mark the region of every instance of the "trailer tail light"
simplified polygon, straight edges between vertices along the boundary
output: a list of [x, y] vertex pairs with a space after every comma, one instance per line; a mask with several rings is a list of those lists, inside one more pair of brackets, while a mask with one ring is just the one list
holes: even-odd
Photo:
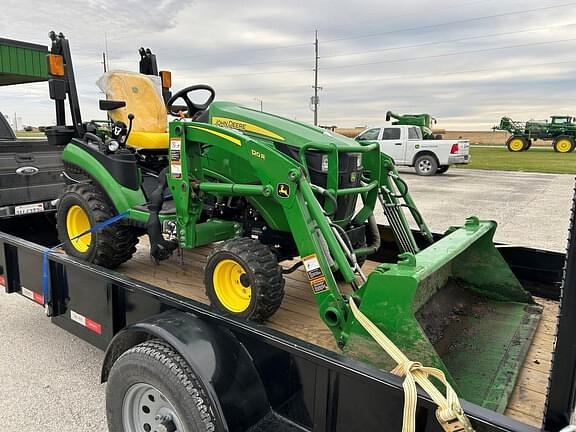
[[160, 75], [162, 86], [163, 88], [167, 89], [171, 88], [172, 84], [172, 79], [171, 72], [169, 71], [160, 71]]
[[459, 147], [458, 143], [453, 143], [451, 147], [450, 154], [457, 154], [459, 151]]
[[52, 54], [47, 55], [48, 69], [50, 75], [55, 76], [64, 76], [64, 65], [63, 56]]

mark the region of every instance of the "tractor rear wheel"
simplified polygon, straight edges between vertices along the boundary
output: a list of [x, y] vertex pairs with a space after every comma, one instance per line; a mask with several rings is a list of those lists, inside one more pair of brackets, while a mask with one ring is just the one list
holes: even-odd
[[226, 241], [215, 247], [213, 251], [208, 258], [205, 271], [205, 285], [207, 295], [213, 307], [222, 312], [254, 321], [261, 322], [272, 316], [280, 306], [284, 295], [284, 286], [285, 282], [277, 258], [268, 247], [256, 240], [248, 238], [239, 238]]
[[526, 137], [522, 136], [513, 135], [507, 140], [506, 145], [508, 151], [513, 152], [521, 152], [527, 149], [528, 147], [528, 141]]
[[555, 152], [564, 153], [569, 153], [575, 150], [575, 142], [573, 137], [565, 135], [566, 136], [560, 136], [556, 137], [553, 143], [553, 147]]
[[82, 235], [92, 227], [109, 219], [115, 215], [116, 211], [102, 192], [93, 185], [84, 183], [66, 186], [60, 197], [57, 213], [57, 228], [60, 241], [67, 254], [81, 259], [85, 261], [113, 269], [131, 258], [135, 251], [138, 238], [133, 228], [115, 223], [107, 226], [92, 233]]

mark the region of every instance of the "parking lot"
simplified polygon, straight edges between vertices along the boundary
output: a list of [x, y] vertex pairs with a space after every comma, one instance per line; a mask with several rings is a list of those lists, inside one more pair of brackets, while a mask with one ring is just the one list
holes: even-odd
[[[0, 293], [0, 365], [0, 378], [3, 384], [2, 407], [0, 411], [0, 422], [7, 430], [30, 431], [106, 431], [104, 400], [105, 387], [99, 384], [99, 375], [104, 353], [51, 324], [44, 318], [40, 307], [20, 296]], [[571, 201], [574, 185], [574, 176], [568, 175], [496, 172], [452, 169], [445, 175], [428, 178], [415, 176], [410, 169], [403, 169], [402, 173], [420, 209], [433, 231], [441, 231], [454, 224], [462, 224], [467, 215], [500, 221], [496, 241], [562, 251], [565, 247]]]

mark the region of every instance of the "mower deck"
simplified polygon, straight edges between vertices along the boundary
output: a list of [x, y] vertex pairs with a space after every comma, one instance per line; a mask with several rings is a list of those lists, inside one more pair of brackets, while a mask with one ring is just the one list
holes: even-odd
[[[505, 414], [535, 426], [540, 426], [542, 419], [555, 336], [558, 302], [536, 298], [537, 303], [543, 307], [540, 323], [530, 329], [536, 333], [533, 342], [529, 349], [506, 410]], [[126, 275], [200, 302], [208, 304], [203, 281], [203, 270], [210, 247], [205, 247], [184, 251], [184, 265], [180, 265], [180, 259], [175, 256], [157, 266], [151, 265], [146, 238], [141, 238], [138, 250], [133, 259], [121, 266], [118, 270]], [[302, 270], [286, 275], [285, 296], [281, 307], [271, 319], [266, 322], [266, 326], [299, 339], [332, 351], [340, 353], [332, 335], [320, 318], [305, 274]], [[489, 320], [506, 318], [507, 311], [491, 309], [482, 312], [490, 316]], [[379, 264], [369, 260], [364, 267], [367, 273]], [[490, 353], [481, 353], [484, 357]], [[475, 336], [470, 339], [479, 340]], [[487, 343], [481, 343], [485, 348]], [[496, 335], [504, 337], [508, 335]]]

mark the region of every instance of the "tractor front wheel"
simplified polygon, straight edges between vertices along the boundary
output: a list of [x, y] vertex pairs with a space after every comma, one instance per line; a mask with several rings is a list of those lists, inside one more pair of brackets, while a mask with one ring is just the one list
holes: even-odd
[[522, 136], [512, 136], [507, 140], [506, 145], [508, 151], [513, 152], [521, 152], [527, 150], [529, 147], [529, 143], [526, 137]]
[[569, 136], [559, 136], [554, 140], [553, 145], [554, 151], [560, 153], [569, 153], [575, 150], [575, 142], [573, 137]]
[[205, 285], [207, 295], [213, 307], [222, 312], [254, 321], [261, 322], [272, 316], [280, 306], [284, 295], [284, 281], [281, 268], [276, 257], [268, 247], [253, 239], [247, 238], [239, 238], [226, 241], [215, 247], [213, 251], [208, 258], [205, 271]]
[[91, 233], [87, 233], [92, 227], [109, 219], [115, 215], [116, 211], [101, 191], [91, 184], [82, 183], [67, 186], [63, 191], [60, 197], [57, 213], [57, 227], [59, 238], [67, 254], [95, 264], [110, 268], [114, 268], [131, 258], [136, 249], [138, 238], [133, 228], [122, 225], [117, 222]]

